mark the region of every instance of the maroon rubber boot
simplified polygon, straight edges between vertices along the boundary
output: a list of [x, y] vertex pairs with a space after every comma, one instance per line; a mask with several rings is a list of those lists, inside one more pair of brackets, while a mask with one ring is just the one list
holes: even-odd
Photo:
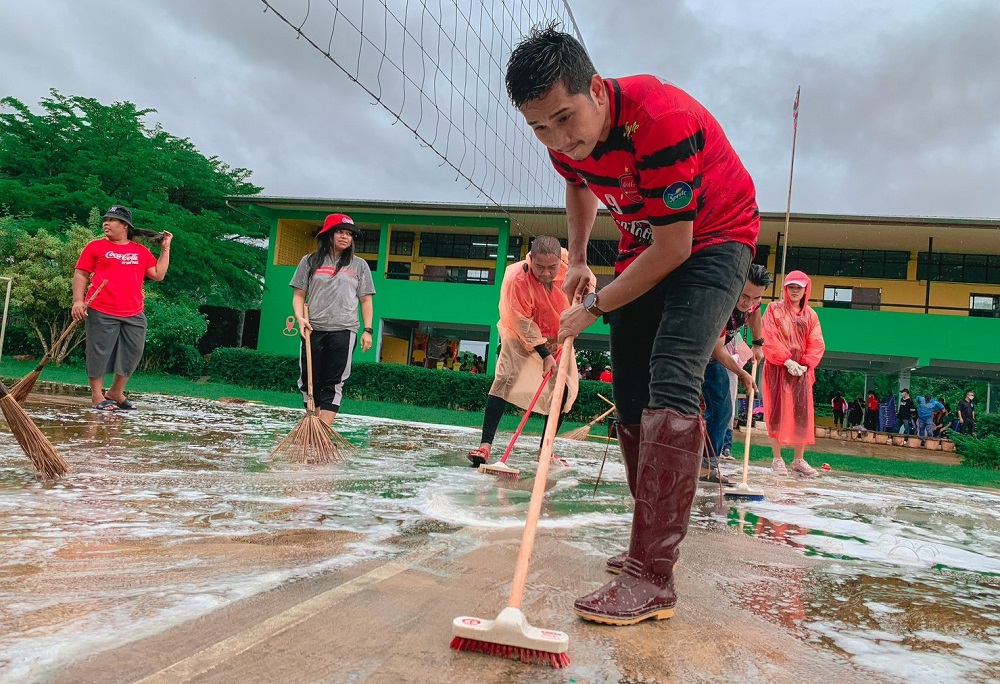
[[691, 507], [696, 493], [705, 437], [701, 415], [686, 415], [670, 408], [644, 411], [642, 420], [635, 507], [628, 556], [621, 574], [599, 589], [575, 602], [575, 611], [582, 619], [613, 625], [631, 625], [650, 618], [665, 619], [672, 617], [676, 600], [673, 579], [673, 567], [679, 555], [678, 547], [687, 533]]
[[[635, 499], [638, 462], [639, 456], [640, 424], [626, 424], [618, 423], [616, 427], [619, 445], [625, 465], [627, 481], [631, 495]], [[622, 553], [607, 559], [606, 564], [606, 569], [615, 574], [621, 573], [628, 553]]]

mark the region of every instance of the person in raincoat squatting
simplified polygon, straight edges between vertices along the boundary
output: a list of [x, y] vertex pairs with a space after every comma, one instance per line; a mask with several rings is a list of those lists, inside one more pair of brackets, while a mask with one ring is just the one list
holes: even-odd
[[774, 472], [784, 475], [788, 472], [781, 456], [781, 447], [791, 445], [794, 449], [794, 459], [791, 467], [794, 472], [809, 478], [818, 474], [804, 459], [804, 446], [815, 442], [813, 387], [815, 380], [815, 369], [823, 357], [825, 345], [817, 313], [808, 305], [812, 282], [805, 273], [796, 270], [788, 274], [783, 283], [783, 295], [781, 299], [768, 305], [763, 318], [763, 327], [765, 364], [762, 378], [765, 418], [768, 434], [772, 441]]
[[[474, 466], [489, 462], [491, 448], [501, 418], [509, 402], [527, 410], [546, 372], [553, 371], [548, 385], [532, 409], [547, 416], [555, 377], [557, 341], [561, 313], [570, 306], [562, 287], [568, 267], [568, 256], [555, 237], [538, 235], [533, 241], [527, 258], [506, 268], [501, 289], [498, 326], [501, 342], [495, 377], [487, 399], [480, 446], [469, 452], [468, 456]], [[571, 358], [560, 421], [572, 406], [578, 392], [578, 374], [575, 360]]]

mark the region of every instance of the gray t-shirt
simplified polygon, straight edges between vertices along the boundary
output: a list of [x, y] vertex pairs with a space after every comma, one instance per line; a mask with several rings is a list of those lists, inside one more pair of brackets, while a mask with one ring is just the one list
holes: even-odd
[[309, 319], [314, 329], [322, 331], [349, 330], [356, 332], [360, 329], [358, 309], [360, 297], [375, 294], [371, 273], [367, 262], [355, 255], [351, 264], [334, 274], [335, 262], [331, 256], [327, 256], [308, 282], [309, 262], [310, 254], [301, 259], [290, 283], [291, 287], [306, 291], [309, 308]]

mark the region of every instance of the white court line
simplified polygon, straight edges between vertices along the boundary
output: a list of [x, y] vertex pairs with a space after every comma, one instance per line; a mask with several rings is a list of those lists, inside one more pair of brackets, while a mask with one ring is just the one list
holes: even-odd
[[187, 681], [248, 650], [259, 644], [292, 628], [316, 615], [342, 599], [362, 591], [409, 569], [429, 558], [441, 554], [441, 547], [412, 554], [388, 563], [301, 603], [279, 614], [231, 636], [138, 681], [137, 684], [174, 684]]

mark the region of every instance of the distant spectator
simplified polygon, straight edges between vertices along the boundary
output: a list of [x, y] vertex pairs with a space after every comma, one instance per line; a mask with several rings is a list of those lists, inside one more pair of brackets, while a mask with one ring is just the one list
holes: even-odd
[[861, 396], [857, 396], [855, 400], [851, 402], [847, 419], [847, 425], [849, 428], [862, 426], [864, 418], [864, 401]]
[[842, 429], [844, 428], [845, 415], [848, 409], [848, 404], [842, 393], [837, 391], [831, 401], [831, 405], [833, 412], [834, 427]]
[[901, 398], [898, 410], [896, 432], [901, 432], [907, 435], [916, 434], [916, 407], [907, 387], [901, 390]]
[[934, 435], [934, 412], [944, 409], [944, 405], [927, 393], [924, 397], [917, 397], [918, 435], [923, 438], [930, 437]]
[[875, 392], [869, 391], [865, 409], [864, 422], [864, 426], [867, 430], [876, 431], [878, 428], [880, 403]]
[[964, 399], [958, 403], [958, 418], [960, 425], [960, 430], [961, 434], [970, 435], [974, 434], [975, 424], [975, 417], [974, 392], [970, 390], [966, 394]]
[[943, 402], [944, 408], [934, 412], [933, 417], [934, 424], [933, 433], [934, 437], [946, 437], [953, 421], [950, 406], [947, 402]]
[[613, 377], [611, 366], [605, 366], [605, 369], [601, 373], [599, 378], [601, 382], [612, 383]]

